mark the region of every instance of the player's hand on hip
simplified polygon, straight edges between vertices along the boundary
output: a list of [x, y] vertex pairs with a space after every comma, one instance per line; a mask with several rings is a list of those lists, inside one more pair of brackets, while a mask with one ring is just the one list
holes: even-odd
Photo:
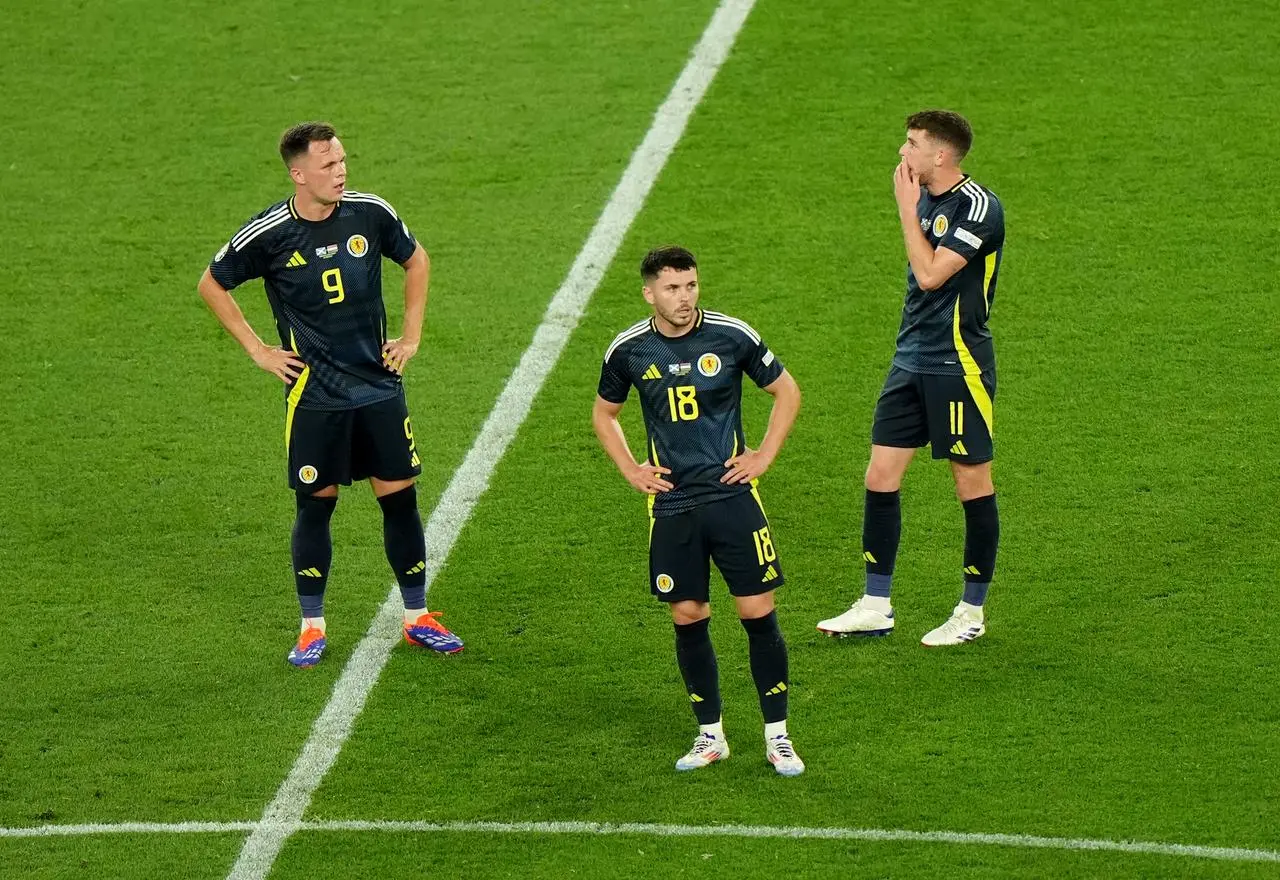
[[292, 351], [284, 349], [279, 346], [263, 346], [252, 354], [255, 363], [262, 369], [275, 375], [287, 384], [296, 381], [306, 367], [305, 363]]
[[644, 462], [624, 475], [630, 484], [639, 491], [651, 495], [668, 492], [675, 487], [662, 477], [671, 473], [670, 469]]
[[382, 351], [384, 367], [402, 376], [409, 360], [416, 355], [420, 342], [399, 338], [386, 341], [383, 346]]
[[899, 206], [914, 213], [916, 209], [921, 196], [920, 184], [918, 180], [903, 158], [894, 170], [894, 193]]
[[726, 474], [721, 477], [720, 482], [727, 484], [738, 484], [749, 483], [766, 472], [772, 462], [758, 451], [747, 448], [740, 454], [731, 458], [725, 462], [725, 467], [729, 469]]

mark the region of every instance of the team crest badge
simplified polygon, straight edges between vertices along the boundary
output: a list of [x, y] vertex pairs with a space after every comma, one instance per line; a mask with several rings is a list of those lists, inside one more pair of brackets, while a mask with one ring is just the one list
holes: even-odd
[[318, 477], [318, 471], [314, 466], [308, 465], [303, 465], [298, 472], [298, 477], [301, 482], [309, 485], [314, 483]]
[[946, 232], [948, 228], [947, 216], [941, 214], [934, 218], [933, 225], [933, 233], [935, 237], [942, 237]]
[[721, 359], [715, 353], [706, 353], [701, 356], [698, 361], [698, 369], [701, 374], [706, 377], [714, 377], [721, 371], [722, 365]]
[[328, 259], [333, 257], [338, 251], [338, 245], [333, 244], [322, 247], [319, 247], [315, 249], [316, 256], [322, 259]]
[[362, 235], [357, 234], [351, 236], [347, 241], [346, 246], [348, 253], [352, 256], [358, 258], [364, 256], [368, 249], [368, 240]]
[[664, 573], [659, 573], [655, 579], [655, 584], [658, 591], [664, 594], [670, 593], [674, 588], [675, 585], [672, 577]]
[[230, 246], [230, 242], [223, 245], [221, 249], [217, 251], [214, 257], [214, 262], [221, 261], [225, 256]]

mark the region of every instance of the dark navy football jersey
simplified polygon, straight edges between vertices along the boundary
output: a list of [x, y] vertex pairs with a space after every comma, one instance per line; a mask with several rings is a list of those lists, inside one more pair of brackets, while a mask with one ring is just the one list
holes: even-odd
[[653, 498], [653, 516], [674, 515], [713, 501], [750, 491], [751, 485], [725, 485], [719, 480], [727, 471], [723, 462], [747, 448], [741, 417], [741, 381], [744, 374], [762, 388], [779, 379], [784, 367], [752, 328], [743, 321], [717, 312], [699, 310], [693, 331], [677, 338], [662, 336], [651, 319], [640, 322], [618, 335], [605, 353], [598, 389], [599, 397], [618, 405], [625, 402], [633, 385], [639, 394], [647, 432], [647, 457], [650, 462], [670, 469], [673, 489]]
[[924, 188], [917, 209], [920, 225], [933, 248], [945, 247], [965, 257], [968, 262], [937, 290], [923, 291], [908, 264], [906, 299], [893, 364], [915, 373], [965, 375], [995, 368], [994, 344], [987, 323], [997, 284], [1005, 235], [1003, 206], [993, 193], [966, 176], [953, 189], [934, 197]]
[[388, 203], [373, 194], [347, 192], [326, 220], [312, 222], [297, 215], [292, 198], [276, 204], [254, 217], [216, 254], [209, 268], [213, 278], [228, 291], [258, 276], [262, 277], [283, 347], [296, 352], [307, 368], [286, 393], [291, 403], [304, 408], [328, 410], [351, 409], [392, 398], [401, 392], [401, 378], [383, 365], [382, 347], [386, 340], [386, 315], [382, 292], [382, 257], [404, 264], [416, 250], [416, 240]]

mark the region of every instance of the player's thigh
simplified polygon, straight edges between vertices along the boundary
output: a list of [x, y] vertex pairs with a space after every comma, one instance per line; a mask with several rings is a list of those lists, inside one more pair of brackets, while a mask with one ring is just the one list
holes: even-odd
[[783, 585], [785, 580], [778, 552], [758, 491], [754, 490], [703, 506], [712, 561], [724, 578], [733, 597], [751, 596], [769, 592]]
[[661, 601], [669, 603], [691, 601], [705, 603], [709, 601], [709, 558], [698, 508], [681, 514], [653, 518], [651, 527], [649, 550], [649, 584], [651, 593]]
[[348, 485], [352, 482], [351, 455], [353, 410], [330, 411], [294, 408], [286, 411], [286, 423], [287, 475], [290, 488], [304, 492], [329, 486]]
[[991, 461], [994, 456], [992, 428], [995, 388], [995, 375], [993, 370], [979, 375], [931, 375], [925, 377], [925, 398], [929, 416], [929, 427], [933, 458], [971, 464]]
[[874, 413], [872, 429], [872, 443], [879, 446], [916, 449], [926, 445], [929, 439], [927, 416], [923, 400], [922, 376], [893, 366], [887, 376], [877, 401]]
[[372, 477], [385, 482], [409, 480], [421, 474], [421, 464], [404, 396], [402, 394], [388, 400], [355, 409], [352, 443], [352, 476], [356, 479]]

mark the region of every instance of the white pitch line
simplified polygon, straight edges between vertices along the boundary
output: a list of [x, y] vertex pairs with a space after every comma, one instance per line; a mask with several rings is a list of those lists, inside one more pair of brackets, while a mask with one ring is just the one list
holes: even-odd
[[26, 827], [0, 828], [0, 838], [41, 838], [71, 836], [89, 836], [119, 834], [160, 834], [223, 833], [253, 831], [259, 823], [248, 821], [232, 822], [182, 822], [170, 823], [136, 822], [71, 824], [55, 824]]
[[[555, 364], [595, 290], [700, 101], [726, 58], [756, 0], [722, 0], [667, 98], [662, 105], [559, 290], [552, 299], [530, 344], [505, 386], [461, 466], [457, 470], [425, 527], [428, 553], [427, 584], [429, 589], [480, 496], [485, 492], [494, 469], [529, 412], [533, 401]], [[394, 586], [344, 669], [297, 760], [245, 844], [228, 880], [263, 880], [289, 836], [296, 831], [316, 789], [336, 759], [400, 635], [401, 608], [398, 590]]]
[[1073, 851], [1109, 851], [1205, 858], [1234, 861], [1280, 862], [1280, 851], [1143, 842], [1051, 837], [1012, 834], [876, 829], [726, 825], [705, 826], [649, 823], [540, 822], [509, 823], [497, 822], [353, 821], [314, 821], [306, 824], [309, 831], [363, 831], [540, 834], [632, 835], [667, 837], [715, 837], [856, 840], [872, 842], [911, 842], [988, 845]]
[[[548, 822], [464, 822], [321, 820], [285, 823], [292, 831], [329, 832], [454, 833], [685, 837], [715, 837], [785, 839], [852, 840], [868, 842], [939, 843], [957, 845], [984, 845], [1064, 851], [1100, 851], [1246, 862], [1280, 863], [1280, 851], [1135, 841], [1054, 837], [1015, 834], [818, 827], [715, 825], [708, 826], [646, 823]], [[0, 828], [0, 838], [20, 838], [122, 834], [208, 833], [243, 832], [257, 827], [259, 822], [220, 822], [155, 823], [131, 822], [112, 824], [50, 825], [21, 828]]]

